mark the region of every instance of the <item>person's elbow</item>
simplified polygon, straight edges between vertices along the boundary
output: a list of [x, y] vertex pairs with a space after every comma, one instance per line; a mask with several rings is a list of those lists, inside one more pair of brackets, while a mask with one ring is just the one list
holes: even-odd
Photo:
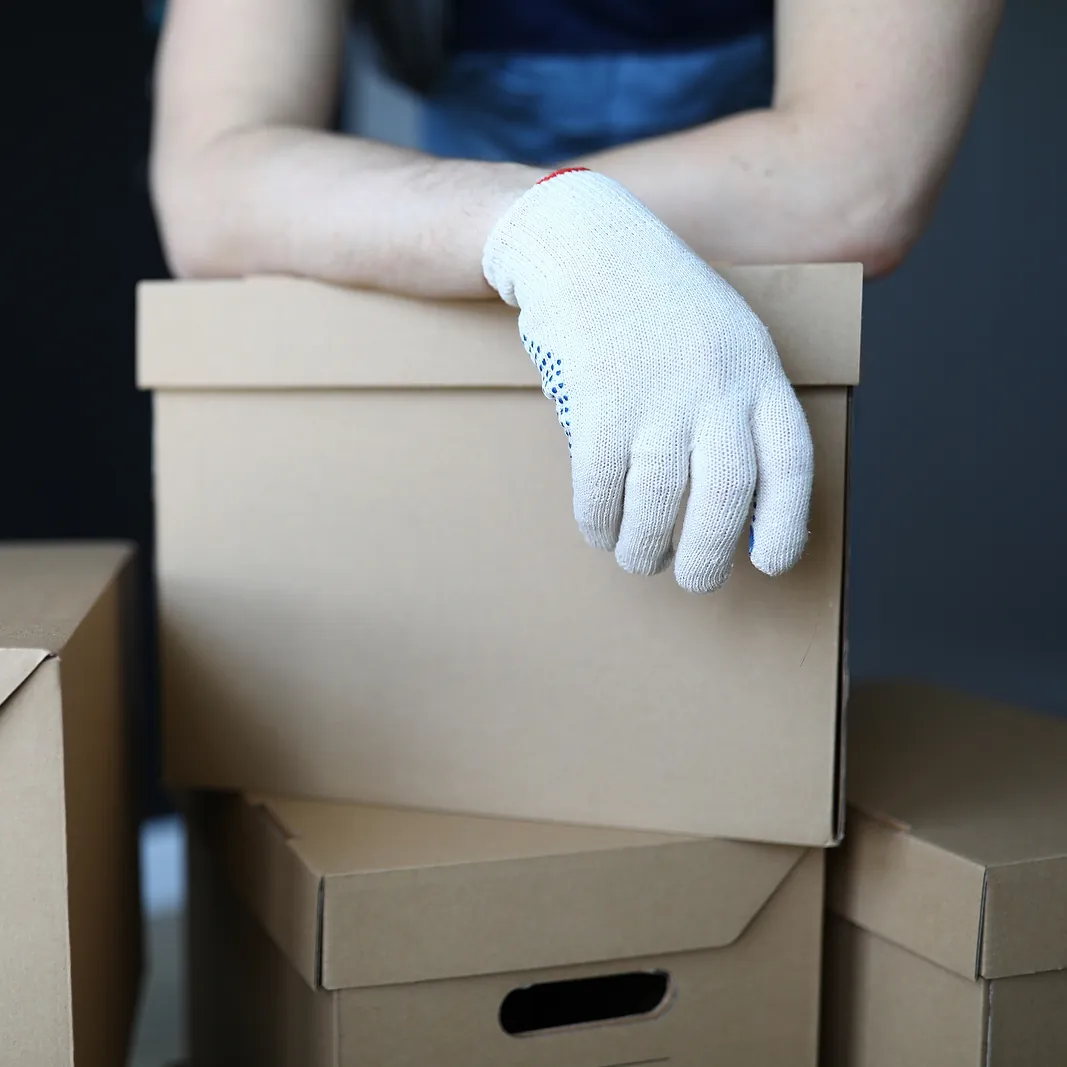
[[225, 277], [234, 273], [223, 237], [222, 223], [227, 214], [220, 185], [199, 153], [162, 149], [156, 145], [150, 158], [149, 175], [150, 195], [163, 255], [171, 274], [178, 279], [192, 279]]
[[828, 258], [841, 262], [858, 262], [863, 264], [865, 277], [874, 279], [888, 275], [900, 267], [922, 234], [930, 214], [933, 199], [921, 182], [901, 180], [898, 175], [875, 173], [858, 182], [842, 197], [833, 213], [836, 217], [826, 232], [834, 234], [834, 246]]
[[840, 235], [840, 247], [832, 258], [840, 262], [858, 262], [863, 265], [865, 278], [872, 279], [884, 277], [892, 273], [902, 265], [922, 232], [922, 226], [913, 211], [888, 207], [867, 219], [847, 219]]

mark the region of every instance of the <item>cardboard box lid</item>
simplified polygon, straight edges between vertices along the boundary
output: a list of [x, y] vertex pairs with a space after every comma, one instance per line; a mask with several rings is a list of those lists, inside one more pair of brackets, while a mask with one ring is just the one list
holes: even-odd
[[[144, 282], [138, 288], [138, 382], [145, 389], [217, 389], [491, 387], [540, 387], [537, 373], [518, 345], [514, 311], [497, 301], [429, 302], [286, 277], [258, 277], [243, 280]], [[787, 374], [796, 386], [849, 386], [858, 382], [862, 267], [858, 264], [718, 268], [764, 320], [776, 342]]]
[[966, 977], [997, 978], [1067, 968], [1067, 721], [914, 683], [854, 684], [849, 703], [848, 784], [849, 818], [844, 847], [831, 864], [830, 905], [844, 918]]
[[113, 544], [75, 544], [65, 542], [51, 544], [9, 543], [0, 546], [0, 708], [45, 659], [59, 655], [102, 593], [128, 560], [132, 550], [126, 546]]
[[333, 989], [374, 986], [630, 958], [728, 945], [743, 933], [806, 852], [803, 848], [418, 812], [363, 806], [247, 796], [201, 796], [195, 824], [210, 834], [236, 888], [308, 984]]

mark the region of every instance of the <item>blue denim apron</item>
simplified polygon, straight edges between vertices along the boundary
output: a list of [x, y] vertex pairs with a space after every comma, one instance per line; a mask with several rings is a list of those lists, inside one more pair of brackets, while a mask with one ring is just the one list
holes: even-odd
[[[633, 141], [680, 130], [770, 103], [773, 86], [773, 43], [770, 29], [725, 43], [684, 52], [644, 54], [611, 53], [591, 56], [466, 54], [455, 57], [441, 87], [422, 105], [421, 148], [438, 156], [496, 161], [514, 161], [546, 166]], [[156, 30], [162, 22], [167, 0], [145, 0], [146, 18]]]
[[761, 32], [701, 50], [662, 54], [610, 54], [591, 56], [499, 55], [463, 54], [454, 59], [442, 84], [424, 103], [420, 144], [427, 151], [440, 156], [495, 161], [516, 161], [547, 167], [592, 152], [702, 124], [744, 110], [768, 106], [773, 88], [773, 46], [770, 32]]

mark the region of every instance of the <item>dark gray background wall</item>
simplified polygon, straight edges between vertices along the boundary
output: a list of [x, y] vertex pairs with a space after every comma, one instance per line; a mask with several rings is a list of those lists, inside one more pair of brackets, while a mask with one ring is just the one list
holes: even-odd
[[[154, 233], [144, 176], [149, 126], [148, 78], [155, 45], [141, 0], [51, 0], [47, 3], [6, 5], [0, 37], [0, 98], [4, 106], [3, 170], [0, 179], [0, 457], [0, 539], [124, 538], [142, 545], [140, 576], [144, 590], [151, 589], [152, 508], [149, 398], [134, 389], [134, 287], [138, 278], [162, 276], [165, 270]], [[140, 767], [144, 809], [153, 813], [167, 804], [159, 788], [155, 717], [149, 702], [140, 721], [144, 757]], [[150, 648], [154, 614], [147, 599], [142, 618]], [[145, 691], [154, 689], [153, 662], [143, 660]]]
[[1064, 257], [1067, 240], [1064, 173], [1067, 169], [1067, 6], [1052, 0], [1011, 0], [974, 121], [931, 228], [896, 276], [868, 287], [865, 312], [863, 384], [856, 397], [853, 528], [853, 665], [856, 676], [905, 671], [1067, 711], [1067, 418], [1067, 328]]
[[[1067, 419], [1063, 411], [1067, 390], [1067, 181], [1067, 6], [1055, 0], [1011, 0], [976, 114], [931, 226], [903, 268], [890, 278], [866, 287], [863, 383], [856, 396], [853, 480], [851, 647], [854, 677], [907, 673], [1067, 712]], [[355, 39], [345, 118], [347, 126], [389, 140], [413, 144], [417, 128], [414, 101], [369, 72], [365, 43]]]

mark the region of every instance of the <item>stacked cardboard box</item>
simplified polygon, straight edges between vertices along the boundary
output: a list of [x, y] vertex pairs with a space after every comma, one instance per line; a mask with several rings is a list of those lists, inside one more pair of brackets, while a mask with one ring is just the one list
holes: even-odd
[[710, 598], [687, 595], [666, 575], [646, 580], [622, 574], [610, 554], [590, 551], [574, 527], [568, 450], [542, 395], [538, 375], [518, 343], [514, 312], [500, 304], [433, 304], [288, 279], [144, 284], [140, 289], [139, 364], [141, 383], [155, 390], [155, 461], [166, 769], [171, 782], [188, 787], [242, 790], [824, 847], [839, 838], [842, 623], [850, 388], [858, 378], [862, 273], [858, 265], [735, 269], [723, 272], [768, 324], [809, 418], [817, 460], [809, 550], [795, 571], [773, 580], [754, 571], [740, 546], [736, 570], [724, 589]]
[[898, 683], [857, 687], [850, 702], [849, 817], [845, 845], [830, 856], [824, 1067], [1057, 1067], [1067, 1063], [1067, 718], [1039, 715], [924, 686]]
[[842, 634], [850, 390], [858, 375], [861, 275], [858, 265], [726, 270], [769, 327], [811, 422], [817, 465], [810, 550], [795, 572], [772, 581], [740, 558], [727, 588], [713, 597], [690, 597], [665, 576], [635, 579], [583, 544], [572, 521], [568, 454], [517, 339], [514, 313], [501, 305], [432, 304], [289, 279], [144, 284], [139, 294], [140, 382], [155, 391], [155, 456], [166, 766], [172, 785], [231, 796], [192, 795], [195, 1067], [227, 1063], [424, 1065], [681, 1063], [815, 1064], [822, 915], [822, 850], [839, 839], [844, 658]]
[[817, 1034], [823, 887], [822, 853], [818, 850], [277, 799], [230, 797], [200, 807], [193, 818], [191, 943], [192, 1037], [196, 1067], [252, 1063], [260, 1067], [413, 1067], [430, 1063], [471, 1067], [672, 1063], [692, 1067], [713, 1063], [812, 1064]]
[[112, 1067], [125, 1061], [139, 981], [141, 952], [134, 802], [128, 743], [132, 712], [128, 682], [130, 603], [129, 550], [114, 545], [6, 546], [0, 547], [0, 1063], [44, 1067]]

